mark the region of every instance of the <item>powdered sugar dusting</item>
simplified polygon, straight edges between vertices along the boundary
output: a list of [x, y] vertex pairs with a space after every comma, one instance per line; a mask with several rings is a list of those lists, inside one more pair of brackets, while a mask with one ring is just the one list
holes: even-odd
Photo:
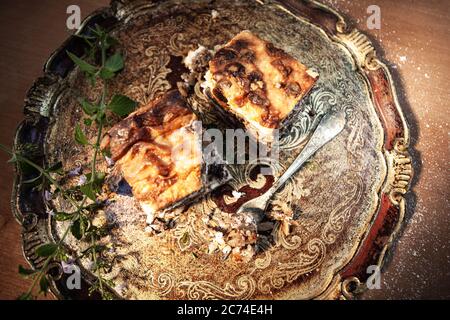
[[450, 298], [450, 220], [449, 213], [450, 185], [448, 177], [449, 145], [450, 90], [448, 89], [450, 60], [444, 44], [450, 42], [448, 30], [448, 4], [430, 6], [427, 2], [417, 3], [402, 2], [376, 1], [381, 11], [381, 30], [367, 30], [366, 20], [368, 16], [367, 7], [373, 3], [369, 1], [328, 0], [324, 3], [331, 5], [339, 12], [351, 17], [357, 28], [370, 35], [376, 44], [378, 55], [388, 62], [388, 66], [393, 72], [400, 101], [410, 127], [411, 135], [411, 144], [415, 147], [412, 153], [415, 177], [413, 188], [415, 195], [407, 195], [406, 224], [383, 273], [381, 290], [371, 290], [365, 294], [363, 298]]

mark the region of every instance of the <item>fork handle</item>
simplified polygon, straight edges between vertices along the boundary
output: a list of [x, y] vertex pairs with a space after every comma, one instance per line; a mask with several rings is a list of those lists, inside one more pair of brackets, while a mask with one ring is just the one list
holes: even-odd
[[297, 157], [283, 174], [272, 186], [267, 192], [271, 196], [288, 181], [289, 178], [294, 175], [303, 164], [310, 158], [323, 146], [331, 140], [338, 134], [341, 132], [345, 124], [345, 115], [343, 111], [337, 111], [333, 112], [329, 112], [323, 116], [308, 142], [304, 148]]

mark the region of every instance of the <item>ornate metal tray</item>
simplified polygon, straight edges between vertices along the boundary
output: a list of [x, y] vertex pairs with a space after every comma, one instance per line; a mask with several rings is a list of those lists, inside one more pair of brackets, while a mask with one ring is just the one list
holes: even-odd
[[[81, 32], [90, 26], [98, 24], [112, 31], [119, 38], [127, 58], [125, 69], [113, 83], [111, 91], [124, 93], [143, 103], [175, 86], [184, 70], [181, 61], [188, 51], [201, 44], [208, 47], [223, 43], [243, 29], [249, 29], [271, 41], [319, 72], [320, 80], [304, 103], [305, 111], [297, 120], [290, 135], [282, 140], [280, 164], [268, 163], [275, 175], [283, 171], [301, 149], [318, 116], [331, 107], [344, 109], [348, 118], [348, 125], [342, 134], [320, 151], [288, 184], [278, 195], [298, 217], [299, 224], [289, 236], [278, 234], [275, 243], [247, 263], [225, 260], [219, 255], [202, 254], [205, 245], [199, 232], [203, 227], [201, 217], [213, 212], [232, 212], [251, 195], [255, 196], [267, 188], [273, 180], [270, 176], [255, 175], [255, 164], [231, 167], [234, 180], [222, 194], [213, 194], [189, 208], [176, 228], [160, 237], [150, 237], [144, 233], [145, 217], [132, 197], [122, 197], [106, 209], [117, 225], [104, 240], [114, 246], [115, 264], [109, 276], [118, 285], [110, 290], [119, 298], [134, 299], [266, 299], [352, 298], [371, 274], [366, 272], [369, 265], [381, 266], [386, 252], [392, 243], [402, 222], [405, 209], [404, 195], [408, 189], [412, 173], [411, 162], [408, 152], [409, 134], [388, 69], [378, 58], [368, 38], [357, 30], [350, 30], [341, 16], [332, 10], [314, 1], [243, 1], [217, 0], [113, 1], [110, 7], [94, 13], [84, 21]], [[50, 58], [44, 67], [44, 74], [29, 91], [25, 103], [25, 119], [16, 133], [15, 148], [27, 143], [36, 144], [41, 152], [34, 160], [43, 163], [61, 160], [66, 168], [84, 164], [87, 157], [82, 148], [72, 142], [74, 122], [80, 117], [80, 110], [74, 98], [76, 92], [95, 97], [98, 92], [90, 89], [66, 55], [66, 50], [81, 54], [84, 46], [77, 37], [71, 37]], [[61, 229], [46, 212], [46, 202], [41, 192], [31, 190], [23, 183], [24, 175], [19, 169], [14, 184], [12, 204], [14, 214], [23, 226], [23, 246], [25, 256], [32, 266], [39, 267], [42, 261], [33, 250], [42, 243], [58, 239]], [[67, 277], [55, 263], [52, 290], [57, 297], [74, 299], [89, 298], [86, 292], [93, 278], [85, 261], [78, 261], [82, 271], [82, 290], [68, 290], [65, 285]], [[215, 122], [215, 117], [198, 85], [189, 102], [202, 114], [204, 122]], [[231, 197], [231, 189], [253, 191], [237, 201]], [[66, 246], [76, 251], [78, 245], [69, 239]], [[51, 206], [64, 205], [57, 198]], [[216, 10], [219, 16], [214, 18], [211, 10]], [[190, 254], [194, 248], [198, 255]]]

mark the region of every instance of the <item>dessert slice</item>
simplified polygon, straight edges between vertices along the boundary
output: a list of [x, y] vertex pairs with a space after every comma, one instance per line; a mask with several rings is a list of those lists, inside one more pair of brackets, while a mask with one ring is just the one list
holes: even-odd
[[197, 117], [187, 106], [184, 100], [178, 91], [171, 91], [160, 98], [139, 109], [118, 123], [109, 130], [102, 142], [102, 149], [109, 148], [111, 155], [123, 177], [131, 187], [134, 196], [140, 203], [143, 210], [148, 216], [148, 223], [152, 222], [156, 213], [167, 211], [211, 190], [227, 181], [229, 176], [223, 165], [215, 164], [205, 164], [203, 160], [201, 139], [203, 134], [198, 128]]
[[299, 101], [310, 91], [317, 79], [317, 75], [284, 51], [261, 39], [248, 31], [243, 31], [237, 35], [221, 49], [217, 51], [209, 64], [209, 70], [206, 75], [206, 94], [216, 102], [219, 108], [234, 116], [240, 122], [257, 138], [266, 142], [272, 141], [274, 129], [283, 129], [288, 125], [294, 114], [300, 110]]

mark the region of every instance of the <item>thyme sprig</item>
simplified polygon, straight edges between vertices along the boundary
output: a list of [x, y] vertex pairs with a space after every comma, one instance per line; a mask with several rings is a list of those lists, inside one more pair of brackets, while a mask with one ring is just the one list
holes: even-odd
[[[31, 185], [39, 191], [50, 193], [49, 189], [53, 187], [53, 194], [58, 194], [70, 203], [72, 210], [54, 213], [54, 219], [59, 222], [64, 221], [68, 224], [57, 243], [47, 243], [40, 246], [36, 249], [36, 255], [45, 259], [40, 268], [35, 270], [19, 266], [19, 273], [25, 277], [34, 279], [28, 291], [22, 294], [18, 299], [34, 299], [40, 294], [47, 294], [50, 285], [49, 276], [49, 267], [53, 261], [69, 261], [70, 257], [64, 246], [65, 239], [70, 234], [78, 240], [89, 244], [88, 248], [75, 258], [79, 259], [85, 257], [92, 261], [92, 270], [96, 276], [96, 280], [89, 289], [89, 293], [98, 292], [103, 299], [111, 299], [112, 295], [107, 288], [113, 286], [112, 282], [103, 276], [112, 268], [104, 257], [107, 246], [97, 243], [106, 233], [105, 226], [96, 226], [92, 221], [101, 206], [97, 200], [100, 193], [106, 174], [97, 169], [99, 158], [104, 154], [100, 147], [104, 127], [109, 121], [109, 115], [125, 116], [136, 108], [137, 103], [123, 95], [114, 95], [108, 102], [108, 81], [124, 68], [124, 59], [119, 51], [113, 50], [118, 43], [116, 39], [97, 26], [91, 30], [90, 35], [79, 35], [85, 42], [88, 48], [84, 59], [70, 52], [66, 52], [70, 58], [87, 77], [93, 86], [100, 80], [102, 84], [102, 92], [98, 101], [90, 101], [82, 96], [78, 100], [84, 113], [83, 122], [85, 126], [91, 126], [95, 124], [97, 132], [95, 142], [91, 143], [84, 132], [81, 125], [77, 123], [74, 130], [74, 138], [77, 143], [93, 149], [93, 155], [90, 165], [90, 171], [86, 176], [86, 181], [78, 186], [67, 188], [59, 184], [57, 176], [63, 174], [61, 162], [45, 168], [29, 159], [30, 153], [25, 151], [28, 147], [12, 151], [0, 144], [0, 148], [12, 156], [10, 162], [16, 163], [17, 167], [23, 170], [25, 167], [34, 171], [34, 177], [22, 182]], [[36, 296], [35, 289], [39, 284], [39, 290]], [[32, 149], [37, 146], [27, 146]]]

